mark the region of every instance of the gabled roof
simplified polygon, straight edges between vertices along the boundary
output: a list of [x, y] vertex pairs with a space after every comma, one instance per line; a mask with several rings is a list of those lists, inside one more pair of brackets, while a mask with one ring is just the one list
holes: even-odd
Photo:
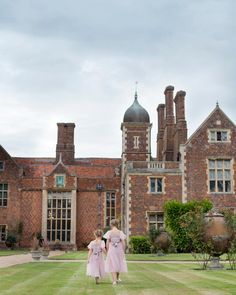
[[56, 173], [60, 174], [58, 173], [62, 174], [62, 173], [67, 175], [71, 175], [68, 170], [64, 163], [63, 164], [62, 158], [60, 153], [60, 155], [59, 160], [55, 167], [53, 169], [49, 174], [48, 176]]
[[192, 139], [199, 133], [201, 129], [207, 125], [207, 124], [211, 119], [216, 112], [219, 112], [221, 115], [222, 116], [226, 118], [232, 125], [233, 126], [236, 128], [236, 126], [234, 122], [229, 118], [219, 106], [217, 102], [217, 104], [215, 108], [203, 122], [195, 131], [189, 138], [184, 145], [186, 145], [191, 142]]
[[8, 159], [12, 161], [18, 168], [20, 168], [16, 161], [15, 162], [14, 158], [12, 158], [10, 154], [1, 146], [3, 145], [0, 145], [0, 151], [2, 151], [2, 152], [6, 157], [6, 159]]

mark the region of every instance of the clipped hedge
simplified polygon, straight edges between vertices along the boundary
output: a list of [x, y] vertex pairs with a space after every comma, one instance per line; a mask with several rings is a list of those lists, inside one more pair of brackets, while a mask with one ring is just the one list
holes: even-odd
[[188, 212], [194, 211], [201, 206], [203, 212], [205, 213], [212, 209], [212, 204], [209, 200], [205, 200], [199, 201], [191, 201], [187, 203], [182, 203], [178, 201], [173, 200], [165, 203], [164, 209], [165, 223], [166, 227], [171, 231], [175, 246], [178, 252], [188, 252], [192, 250], [192, 240], [188, 235], [186, 230], [181, 224], [181, 217]]
[[146, 236], [131, 236], [130, 238], [130, 242], [131, 252], [134, 254], [146, 254], [151, 253], [150, 249], [151, 247], [151, 243], [148, 237]]

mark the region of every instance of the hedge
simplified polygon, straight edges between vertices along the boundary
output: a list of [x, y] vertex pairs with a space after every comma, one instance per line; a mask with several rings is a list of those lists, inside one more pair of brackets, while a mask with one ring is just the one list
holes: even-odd
[[151, 243], [148, 237], [146, 236], [131, 236], [130, 239], [131, 252], [134, 254], [146, 254], [150, 253]]

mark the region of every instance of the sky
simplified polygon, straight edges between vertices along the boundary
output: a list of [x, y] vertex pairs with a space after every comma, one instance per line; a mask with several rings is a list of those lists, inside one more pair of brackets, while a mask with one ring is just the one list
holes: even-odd
[[235, 0], [201, 0], [197, 1], [183, 0], [65, 0], [0, 0], [0, 102], [1, 110], [0, 123], [0, 143], [12, 156], [33, 157], [54, 157], [57, 137], [57, 122], [72, 122], [76, 124], [75, 135], [76, 157], [121, 157], [121, 132], [120, 127], [124, 113], [134, 101], [135, 81], [138, 81], [138, 92], [139, 102], [149, 113], [152, 126], [152, 156], [156, 157], [157, 105], [164, 102], [164, 90], [167, 85], [174, 85], [175, 91], [186, 90], [186, 115], [189, 137], [215, 107], [217, 101], [225, 113], [236, 123], [236, 97], [235, 93], [236, 69], [236, 25], [234, 12], [236, 7]]

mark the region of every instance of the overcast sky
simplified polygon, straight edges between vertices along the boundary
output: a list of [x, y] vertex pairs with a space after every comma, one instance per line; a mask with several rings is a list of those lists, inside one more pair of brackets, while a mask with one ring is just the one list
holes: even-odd
[[175, 91], [186, 90], [186, 115], [190, 135], [215, 107], [217, 99], [220, 106], [231, 119], [236, 123], [236, 42], [235, 1], [219, 0], [178, 0], [174, 1], [162, 0], [65, 0], [0, 0], [0, 104], [1, 108], [0, 143], [12, 156], [25, 156], [54, 157], [57, 133], [56, 122], [73, 122], [77, 125], [75, 131], [76, 157], [121, 157], [121, 135], [120, 126], [125, 110], [133, 103], [134, 95], [135, 81], [139, 81], [138, 88], [139, 102], [149, 112], [152, 124], [152, 155], [156, 156], [155, 146], [157, 127], [156, 107], [160, 103], [164, 103], [164, 90], [167, 85], [175, 85]]

